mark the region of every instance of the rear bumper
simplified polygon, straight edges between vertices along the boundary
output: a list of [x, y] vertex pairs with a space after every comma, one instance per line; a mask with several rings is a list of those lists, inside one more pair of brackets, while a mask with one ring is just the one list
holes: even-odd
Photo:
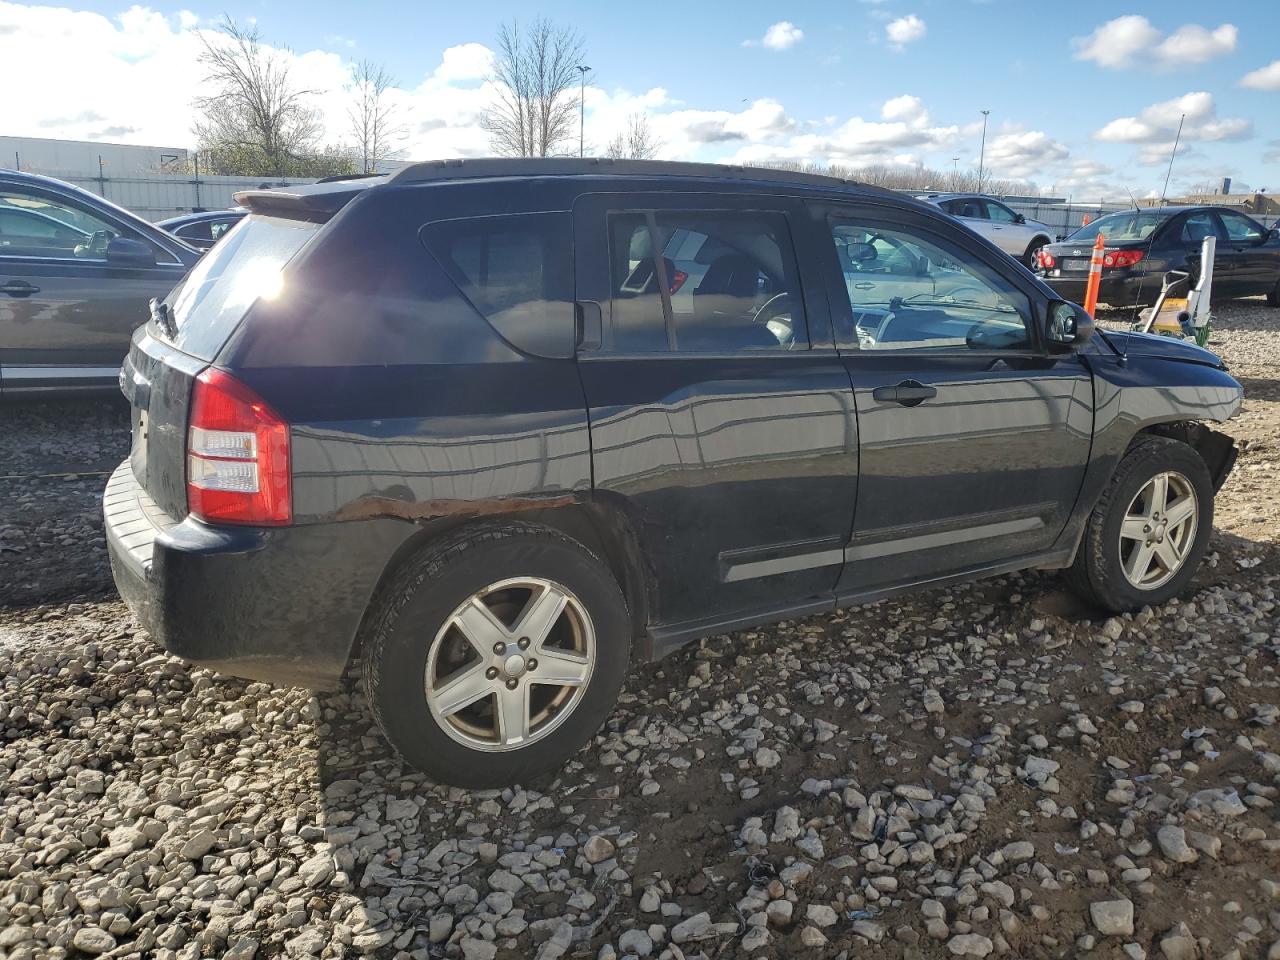
[[[1160, 292], [1161, 284], [1158, 276], [1125, 275], [1127, 276], [1103, 277], [1100, 282], [1098, 301], [1113, 306], [1150, 305], [1154, 304]], [[1066, 278], [1046, 276], [1041, 278], [1064, 299], [1083, 304], [1087, 285], [1087, 278]]]
[[341, 677], [374, 586], [409, 526], [395, 521], [359, 521], [268, 529], [208, 526], [190, 517], [178, 523], [164, 516], [135, 481], [127, 460], [113, 474], [104, 495], [105, 530], [113, 575], [120, 594], [147, 632], [172, 654], [217, 671], [276, 684], [321, 688], [332, 687]]

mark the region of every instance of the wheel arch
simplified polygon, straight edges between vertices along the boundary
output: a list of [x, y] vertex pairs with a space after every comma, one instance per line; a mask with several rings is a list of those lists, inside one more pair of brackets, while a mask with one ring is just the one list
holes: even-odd
[[388, 560], [367, 602], [347, 658], [347, 666], [360, 653], [371, 616], [378, 609], [397, 574], [410, 560], [443, 538], [464, 528], [496, 522], [519, 521], [555, 530], [580, 544], [605, 562], [623, 593], [632, 625], [632, 645], [637, 657], [646, 659], [651, 656], [651, 641], [647, 630], [654, 580], [645, 563], [633, 522], [623, 507], [607, 498], [574, 498], [572, 502], [550, 506], [528, 506], [496, 514], [444, 518], [424, 522], [398, 546]]

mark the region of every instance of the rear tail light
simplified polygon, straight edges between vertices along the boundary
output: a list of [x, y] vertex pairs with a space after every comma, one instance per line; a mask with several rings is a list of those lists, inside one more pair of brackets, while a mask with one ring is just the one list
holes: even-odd
[[671, 272], [669, 294], [674, 294], [680, 290], [688, 278], [687, 272], [676, 269]]
[[1053, 268], [1056, 264], [1056, 259], [1052, 254], [1044, 250], [1040, 250], [1037, 255], [1041, 267], [1045, 269]]
[[283, 525], [291, 522], [291, 492], [289, 431], [287, 423], [249, 388], [224, 371], [209, 367], [195, 379], [187, 447], [187, 490], [189, 511], [198, 518], [213, 523]]
[[1140, 250], [1117, 250], [1105, 252], [1103, 259], [1103, 266], [1109, 268], [1125, 268], [1133, 266], [1142, 260], [1144, 256], [1144, 252]]

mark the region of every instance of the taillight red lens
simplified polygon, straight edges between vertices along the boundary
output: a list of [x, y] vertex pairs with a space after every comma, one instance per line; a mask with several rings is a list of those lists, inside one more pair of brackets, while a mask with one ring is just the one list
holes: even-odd
[[1141, 250], [1120, 250], [1114, 252], [1113, 256], [1114, 264], [1108, 264], [1117, 267], [1130, 267], [1141, 261], [1145, 257], [1145, 252]]
[[670, 286], [669, 293], [674, 294], [681, 289], [688, 278], [688, 273], [677, 269], [672, 272], [670, 279]]
[[187, 490], [189, 511], [198, 518], [213, 523], [284, 525], [292, 521], [289, 430], [287, 423], [256, 394], [225, 371], [209, 367], [197, 377], [194, 385], [187, 446]]
[[1103, 258], [1103, 266], [1108, 268], [1116, 266], [1117, 255], [1113, 252], [1107, 252]]
[[1056, 264], [1056, 258], [1049, 252], [1042, 250], [1038, 253], [1041, 266], [1046, 269], [1053, 268]]

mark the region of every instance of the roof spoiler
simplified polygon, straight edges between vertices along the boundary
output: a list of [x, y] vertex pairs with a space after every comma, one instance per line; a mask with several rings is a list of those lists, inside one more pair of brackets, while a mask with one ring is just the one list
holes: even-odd
[[251, 213], [322, 222], [329, 219], [363, 190], [376, 183], [385, 182], [385, 178], [370, 177], [365, 178], [323, 181], [313, 184], [292, 185], [287, 187], [248, 190], [235, 193], [234, 198], [237, 204], [247, 208]]

